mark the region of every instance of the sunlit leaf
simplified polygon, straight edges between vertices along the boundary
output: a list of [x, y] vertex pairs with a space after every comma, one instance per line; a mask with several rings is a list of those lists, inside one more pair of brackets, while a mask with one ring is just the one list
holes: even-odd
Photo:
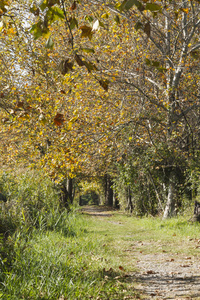
[[52, 36], [50, 36], [47, 41], [45, 47], [49, 49], [53, 49], [54, 43], [51, 37]]
[[4, 24], [1, 20], [0, 22], [0, 32], [1, 32], [4, 26]]
[[100, 25], [99, 24], [99, 20], [96, 20], [93, 25], [92, 30], [93, 31], [94, 31], [98, 30]]
[[92, 16], [86, 15], [85, 17], [85, 21], [90, 21], [88, 22], [92, 23], [94, 19], [93, 18]]
[[44, 11], [48, 6], [49, 8], [55, 5], [56, 4], [60, 5], [59, 4], [59, 0], [43, 0], [41, 4], [40, 5], [41, 10]]
[[45, 17], [45, 20], [49, 23], [47, 24], [52, 24], [54, 22], [64, 18], [64, 14], [62, 10], [59, 7], [55, 6], [56, 7], [52, 7], [47, 10]]
[[95, 53], [95, 50], [91, 48], [81, 48], [81, 50], [87, 53]]
[[33, 25], [30, 31], [33, 35], [35, 40], [36, 39], [37, 39], [43, 35], [42, 24], [42, 23], [40, 20], [39, 22]]
[[6, 6], [9, 5], [9, 1], [3, 0], [1, 0], [0, 3], [0, 9], [3, 13], [7, 12], [7, 10]]

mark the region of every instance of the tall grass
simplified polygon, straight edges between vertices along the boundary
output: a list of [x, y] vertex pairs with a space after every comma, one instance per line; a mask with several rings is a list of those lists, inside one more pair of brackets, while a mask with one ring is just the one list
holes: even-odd
[[63, 230], [63, 233], [67, 234], [71, 227], [67, 212], [61, 205], [59, 199], [59, 192], [48, 177], [44, 177], [42, 173], [30, 171], [20, 175], [4, 174], [0, 179], [0, 187], [6, 195], [8, 199], [7, 203], [1, 203], [1, 215], [0, 219], [1, 225], [1, 233], [7, 233], [15, 231], [16, 228], [21, 229], [25, 227], [32, 228], [36, 228], [39, 230]]
[[[108, 299], [123, 299], [126, 292], [122, 283], [118, 283], [115, 278], [120, 277], [120, 269], [115, 270], [108, 266], [109, 258], [112, 254], [112, 249], [103, 246], [105, 236], [101, 237], [88, 231], [88, 220], [82, 217], [72, 210], [69, 212], [60, 205], [59, 200], [59, 195], [57, 191], [50, 180], [35, 172], [29, 172], [18, 176], [14, 176], [10, 174], [4, 174], [0, 179], [1, 188], [7, 196], [9, 202], [1, 204], [1, 210], [0, 221], [3, 226], [1, 228], [0, 251], [0, 299], [4, 300], [39, 299], [43, 300]], [[130, 292], [134, 296], [134, 290]]]
[[[70, 213], [62, 207], [59, 201], [59, 194], [52, 182], [42, 174], [37, 172], [30, 171], [17, 174], [5, 173], [0, 177], [0, 189], [8, 199], [6, 203], [2, 202], [0, 204], [0, 282], [4, 282], [8, 275], [13, 276], [13, 271], [18, 264], [22, 268], [19, 263], [19, 258], [22, 259], [26, 252], [24, 252], [26, 245], [35, 233], [36, 232], [40, 232], [53, 231], [65, 236], [76, 235], [75, 222], [75, 214], [72, 212]], [[4, 288], [4, 283], [0, 286]], [[14, 280], [15, 276], [10, 281]]]
[[[8, 199], [8, 203], [2, 203], [0, 207], [0, 299], [5, 300], [40, 300], [113, 299], [138, 299], [139, 295], [135, 293], [132, 276], [126, 275], [135, 273], [135, 261], [140, 250], [146, 253], [156, 253], [160, 251], [178, 252], [183, 251], [185, 255], [192, 254], [197, 255], [199, 250], [196, 246], [200, 225], [196, 223], [189, 223], [186, 218], [180, 217], [163, 221], [158, 218], [136, 218], [112, 211], [113, 216], [109, 218], [104, 217], [96, 218], [79, 214], [73, 210], [69, 212], [60, 205], [58, 192], [50, 180], [35, 171], [16, 176], [5, 174], [0, 178], [0, 185]], [[137, 244], [143, 246], [138, 251]]]

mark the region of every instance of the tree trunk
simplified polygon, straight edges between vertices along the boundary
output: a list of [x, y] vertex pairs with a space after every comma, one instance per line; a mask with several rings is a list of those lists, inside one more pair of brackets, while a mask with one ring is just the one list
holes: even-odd
[[114, 194], [114, 208], [119, 209], [120, 209], [120, 205], [119, 201], [118, 196], [115, 192]]
[[68, 210], [71, 203], [72, 205], [73, 203], [74, 196], [73, 179], [69, 177], [70, 178], [66, 178], [63, 182], [61, 186], [61, 201]]
[[163, 217], [163, 219], [167, 219], [168, 217], [172, 217], [174, 215], [175, 209], [175, 176], [174, 171], [171, 171], [169, 176], [169, 180], [168, 193], [167, 201], [164, 212]]
[[105, 182], [105, 205], [112, 206], [113, 206], [113, 196], [112, 181], [110, 175], [106, 174], [105, 174], [104, 178]]
[[130, 187], [128, 187], [127, 199], [128, 205], [128, 209], [131, 214], [133, 211], [133, 205], [131, 191]]

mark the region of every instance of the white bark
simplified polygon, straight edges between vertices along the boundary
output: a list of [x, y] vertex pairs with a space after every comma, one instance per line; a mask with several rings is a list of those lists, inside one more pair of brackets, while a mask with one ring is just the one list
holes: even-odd
[[175, 207], [175, 196], [174, 198], [175, 190], [175, 175], [173, 171], [172, 171], [170, 175], [169, 181], [168, 192], [167, 202], [165, 208], [163, 216], [163, 219], [167, 219], [168, 217], [172, 217], [174, 213]]

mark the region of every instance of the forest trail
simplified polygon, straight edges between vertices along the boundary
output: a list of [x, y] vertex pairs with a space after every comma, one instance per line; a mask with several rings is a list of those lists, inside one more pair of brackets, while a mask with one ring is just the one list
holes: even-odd
[[[176, 243], [176, 234], [174, 234], [174, 242], [169, 245], [167, 239], [166, 241], [154, 239], [148, 240], [138, 240], [126, 241], [119, 233], [119, 239], [118, 244], [121, 244], [121, 248], [118, 248], [118, 256], [123, 258], [123, 265], [126, 270], [126, 264], [133, 265], [137, 269], [132, 272], [128, 270], [124, 275], [133, 285], [136, 289], [140, 298], [143, 299], [156, 299], [158, 300], [177, 299], [181, 300], [186, 299], [200, 299], [200, 255], [198, 255], [198, 247], [200, 250], [200, 240], [192, 238], [188, 238], [186, 242], [180, 243]], [[110, 223], [123, 227], [126, 232], [126, 225], [127, 227], [127, 232], [130, 231], [130, 224], [117, 219], [116, 215], [112, 218], [115, 213], [116, 212], [106, 207], [87, 206], [81, 209], [82, 213], [97, 219], [105, 225], [105, 228], [111, 228]], [[194, 254], [186, 254], [191, 253], [192, 249], [195, 249]], [[129, 296], [125, 299], [136, 299]]]

